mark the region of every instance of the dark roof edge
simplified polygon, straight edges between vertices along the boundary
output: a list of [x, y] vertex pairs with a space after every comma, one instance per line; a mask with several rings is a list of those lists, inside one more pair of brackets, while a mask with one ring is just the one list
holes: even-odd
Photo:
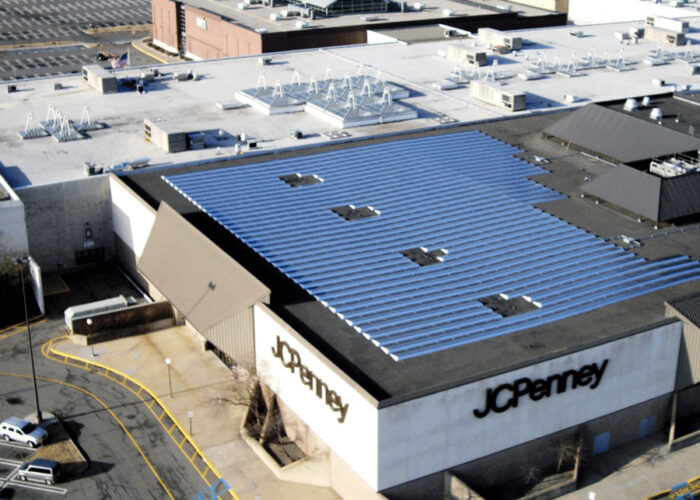
[[634, 329], [615, 334], [600, 340], [577, 344], [576, 346], [557, 351], [555, 353], [545, 354], [509, 366], [491, 370], [467, 377], [414, 392], [392, 397], [379, 401], [378, 409], [403, 403], [414, 399], [418, 399], [429, 395], [465, 385], [474, 382], [506, 373], [549, 360], [558, 358], [598, 346], [609, 343], [669, 324], [680, 321], [679, 317], [669, 318]]

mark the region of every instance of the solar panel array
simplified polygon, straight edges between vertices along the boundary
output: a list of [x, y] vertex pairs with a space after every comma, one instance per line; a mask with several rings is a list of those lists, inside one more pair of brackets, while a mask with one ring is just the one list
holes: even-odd
[[[395, 360], [408, 359], [558, 320], [689, 280], [700, 278], [700, 263], [683, 256], [650, 262], [532, 206], [564, 196], [527, 178], [546, 171], [513, 156], [520, 150], [476, 131], [472, 131], [384, 143], [262, 163], [172, 176], [165, 180], [322, 303]], [[501, 293], [510, 298], [525, 296], [540, 308], [503, 317], [478, 300]], [[446, 249], [442, 262], [421, 266], [401, 252], [422, 247], [427, 250]], [[349, 221], [330, 210], [345, 205], [374, 208], [379, 215]], [[318, 176], [323, 182], [294, 187], [279, 178], [292, 173]]]

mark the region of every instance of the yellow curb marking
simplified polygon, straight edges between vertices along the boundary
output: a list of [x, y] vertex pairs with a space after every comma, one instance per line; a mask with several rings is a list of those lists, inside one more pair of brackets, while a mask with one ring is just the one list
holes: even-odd
[[135, 44], [133, 40], [131, 44], [133, 48], [149, 57], [154, 59], [161, 63], [166, 64], [168, 63], [168, 61], [150, 52], [149, 52]]
[[87, 28], [80, 30], [87, 34], [92, 35], [100, 33], [117, 33], [131, 31], [144, 31], [152, 29], [152, 24], [139, 24], [135, 25], [130, 25], [118, 26], [95, 28]]
[[[160, 423], [183, 454], [207, 484], [211, 486], [211, 482], [206, 478], [206, 472], [211, 471], [217, 478], [222, 478], [221, 475], [197, 445], [155, 393], [139, 381], [117, 370], [102, 364], [59, 351], [54, 344], [64, 341], [69, 337], [65, 335], [50, 340], [42, 345], [42, 353], [49, 359], [72, 366], [76, 366], [94, 373], [98, 373], [118, 383], [140, 398]], [[193, 448], [194, 452], [190, 458], [181, 446], [179, 446], [172, 432], [176, 427]], [[196, 456], [200, 456], [206, 467], [202, 473], [193, 461]], [[167, 415], [174, 425], [168, 430], [162, 420]], [[160, 407], [162, 412], [159, 417], [153, 407], [156, 401]], [[228, 492], [234, 500], [241, 500], [231, 488]], [[140, 394], [142, 389], [151, 399], [150, 403]], [[122, 381], [110, 377], [108, 373], [112, 373], [122, 378]], [[126, 382], [131, 382], [135, 387], [140, 387], [139, 391], [132, 389]], [[104, 373], [95, 369], [104, 369]]]
[[[36, 379], [48, 382], [57, 383], [80, 391], [88, 395], [94, 399], [107, 410], [110, 414], [121, 427], [134, 445], [156, 478], [168, 495], [170, 499], [174, 500], [173, 496], [141, 449], [139, 445], [120, 419], [116, 415], [100, 398], [86, 389], [76, 385], [63, 381], [41, 376], [37, 376]], [[0, 371], [0, 375], [28, 378], [33, 378], [29, 375]]]

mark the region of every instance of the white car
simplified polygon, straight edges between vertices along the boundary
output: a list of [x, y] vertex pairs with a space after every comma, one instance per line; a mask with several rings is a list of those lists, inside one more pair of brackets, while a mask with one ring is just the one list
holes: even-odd
[[7, 441], [15, 441], [24, 443], [34, 447], [39, 446], [46, 438], [48, 434], [44, 429], [32, 423], [13, 417], [9, 417], [0, 424], [0, 437]]

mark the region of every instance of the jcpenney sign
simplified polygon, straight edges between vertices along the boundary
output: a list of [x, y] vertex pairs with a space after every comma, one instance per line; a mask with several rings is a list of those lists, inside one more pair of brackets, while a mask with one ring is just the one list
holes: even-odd
[[517, 407], [520, 399], [527, 396], [533, 401], [537, 401], [581, 387], [587, 386], [591, 389], [595, 389], [599, 386], [609, 361], [605, 359], [601, 364], [595, 363], [582, 366], [579, 370], [567, 370], [561, 373], [551, 375], [546, 378], [534, 379], [523, 377], [487, 390], [483, 409], [474, 409], [473, 413], [478, 418], [483, 418], [491, 412], [500, 413], [504, 412], [511, 408]]
[[298, 375], [301, 383], [306, 386], [334, 412], [339, 412], [338, 422], [343, 423], [346, 417], [349, 406], [349, 402], [344, 404], [341, 396], [333, 390], [329, 389], [328, 385], [321, 379], [306, 365], [302, 363], [299, 352], [277, 336], [276, 345], [272, 347], [272, 355], [279, 360], [285, 368], [289, 369], [292, 374], [298, 371]]

